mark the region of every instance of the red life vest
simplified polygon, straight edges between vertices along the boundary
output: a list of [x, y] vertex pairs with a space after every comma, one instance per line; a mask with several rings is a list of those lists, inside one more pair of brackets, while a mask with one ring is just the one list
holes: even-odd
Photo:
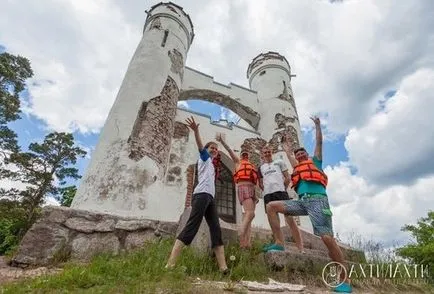
[[236, 170], [233, 176], [234, 182], [237, 183], [241, 181], [249, 181], [256, 185], [256, 184], [258, 180], [258, 174], [254, 165], [249, 162], [248, 160], [243, 160], [243, 158], [240, 162], [238, 169]]
[[299, 164], [295, 166], [293, 172], [291, 176], [292, 185], [290, 186], [293, 188], [297, 186], [301, 180], [318, 183], [326, 187], [328, 182], [328, 178], [326, 174], [315, 166], [312, 160], [308, 159], [299, 163]]

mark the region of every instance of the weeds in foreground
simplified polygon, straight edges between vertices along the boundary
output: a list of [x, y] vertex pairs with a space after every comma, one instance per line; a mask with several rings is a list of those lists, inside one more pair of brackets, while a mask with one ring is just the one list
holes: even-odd
[[[278, 281], [302, 284], [325, 289], [320, 273], [312, 268], [310, 270], [296, 269], [288, 267], [279, 272], [275, 272], [268, 268], [261, 252], [262, 243], [256, 242], [253, 249], [249, 251], [240, 250], [237, 245], [232, 245], [225, 248], [230, 275], [224, 277], [219, 273], [215, 259], [210, 254], [195, 252], [193, 248], [185, 248], [182, 253], [175, 269], [167, 270], [164, 267], [173, 244], [173, 239], [164, 239], [144, 244], [142, 249], [116, 256], [104, 255], [97, 256], [88, 264], [75, 264], [71, 262], [64, 264], [63, 271], [57, 274], [17, 282], [0, 287], [0, 293], [126, 293], [221, 293], [226, 290], [235, 293], [241, 293], [237, 283], [242, 280], [252, 280], [265, 283], [269, 277]], [[429, 293], [429, 290], [424, 292], [423, 286], [401, 285], [371, 285], [369, 281], [361, 281], [353, 285], [357, 288], [374, 289], [376, 293], [381, 293], [381, 288], [385, 288], [384, 293], [395, 293], [404, 288], [403, 293]], [[208, 280], [223, 281], [223, 286], [218, 290], [209, 285], [206, 290], [193, 284], [198, 281]]]
[[[61, 289], [65, 292], [96, 293], [118, 293], [122, 292], [145, 293], [156, 293], [160, 291], [169, 291], [169, 293], [187, 293], [192, 286], [191, 282], [197, 277], [209, 280], [237, 281], [243, 278], [266, 281], [269, 272], [262, 257], [258, 259], [261, 245], [257, 244], [257, 248], [249, 252], [240, 251], [236, 246], [230, 246], [226, 248], [226, 254], [228, 258], [228, 265], [231, 270], [230, 275], [225, 277], [220, 274], [214, 257], [207, 253], [197, 253], [191, 248], [185, 248], [179, 259], [177, 268], [168, 271], [164, 267], [173, 243], [173, 239], [165, 239], [144, 244], [143, 249], [113, 257], [109, 255], [98, 255], [88, 265], [69, 263], [64, 264], [62, 273], [50, 276], [43, 276], [30, 280], [25, 280], [0, 287], [0, 293], [11, 293], [48, 292]], [[235, 260], [231, 260], [230, 256], [234, 256]]]

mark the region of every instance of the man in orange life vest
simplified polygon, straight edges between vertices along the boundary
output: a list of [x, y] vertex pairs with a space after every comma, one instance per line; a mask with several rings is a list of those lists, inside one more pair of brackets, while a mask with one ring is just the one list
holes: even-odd
[[255, 196], [255, 188], [258, 182], [258, 176], [256, 168], [249, 160], [249, 153], [245, 150], [241, 150], [241, 158], [238, 157], [226, 143], [221, 136], [217, 136], [216, 140], [220, 142], [228, 152], [234, 163], [235, 168], [234, 169], [233, 179], [236, 184], [238, 199], [244, 210], [244, 214], [242, 224], [240, 228], [240, 247], [246, 249], [251, 247], [250, 241], [251, 237], [251, 224], [255, 215], [255, 207], [258, 200]]
[[[309, 158], [308, 154], [304, 148], [298, 148], [292, 151], [292, 146], [289, 138], [285, 138], [283, 147], [293, 168], [293, 172], [291, 178], [292, 186], [299, 196], [299, 200], [270, 202], [266, 208], [267, 212], [275, 239], [283, 241], [283, 236], [277, 218], [277, 213], [294, 216], [305, 215], [309, 215], [314, 230], [314, 234], [321, 237], [329, 252], [329, 255], [333, 261], [338, 262], [343, 265], [345, 264], [343, 253], [334, 238], [333, 233], [331, 213], [328, 201], [326, 190], [328, 179], [322, 169], [322, 132], [319, 118], [315, 117], [311, 118], [315, 124], [316, 132], [316, 145], [313, 158]], [[341, 277], [341, 284], [333, 290], [336, 292], [342, 292], [351, 293], [352, 289], [350, 282], [342, 270]]]

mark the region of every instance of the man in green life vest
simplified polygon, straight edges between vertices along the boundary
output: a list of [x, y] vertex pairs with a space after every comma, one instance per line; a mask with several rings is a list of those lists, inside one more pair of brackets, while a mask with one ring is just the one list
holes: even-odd
[[[308, 215], [311, 221], [314, 230], [314, 234], [320, 237], [328, 249], [330, 258], [345, 267], [344, 256], [334, 237], [332, 223], [332, 214], [329, 205], [326, 189], [328, 181], [327, 177], [322, 169], [322, 135], [320, 119], [314, 116], [312, 119], [315, 124], [316, 132], [316, 144], [313, 158], [311, 158], [304, 148], [293, 148], [290, 138], [284, 138], [283, 147], [293, 168], [293, 172], [291, 176], [292, 187], [297, 193], [300, 199], [289, 201], [278, 201], [270, 202], [266, 208], [275, 240], [282, 240], [283, 236], [277, 219], [277, 213], [294, 216]], [[338, 286], [334, 288], [334, 292], [349, 293], [353, 292], [350, 282], [344, 271], [341, 271], [340, 280]]]

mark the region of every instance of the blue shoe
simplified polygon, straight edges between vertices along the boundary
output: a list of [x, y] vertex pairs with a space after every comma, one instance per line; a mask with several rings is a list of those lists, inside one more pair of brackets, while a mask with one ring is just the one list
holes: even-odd
[[351, 285], [347, 283], [344, 283], [334, 288], [334, 292], [345, 293], [352, 293], [352, 287]]
[[265, 252], [278, 251], [283, 251], [285, 250], [284, 246], [282, 246], [277, 244], [274, 244], [270, 245], [268, 248], [267, 246], [267, 251]]
[[269, 247], [273, 245], [273, 243], [269, 243], [271, 244], [267, 244], [263, 246], [263, 252], [267, 252], [268, 248]]

